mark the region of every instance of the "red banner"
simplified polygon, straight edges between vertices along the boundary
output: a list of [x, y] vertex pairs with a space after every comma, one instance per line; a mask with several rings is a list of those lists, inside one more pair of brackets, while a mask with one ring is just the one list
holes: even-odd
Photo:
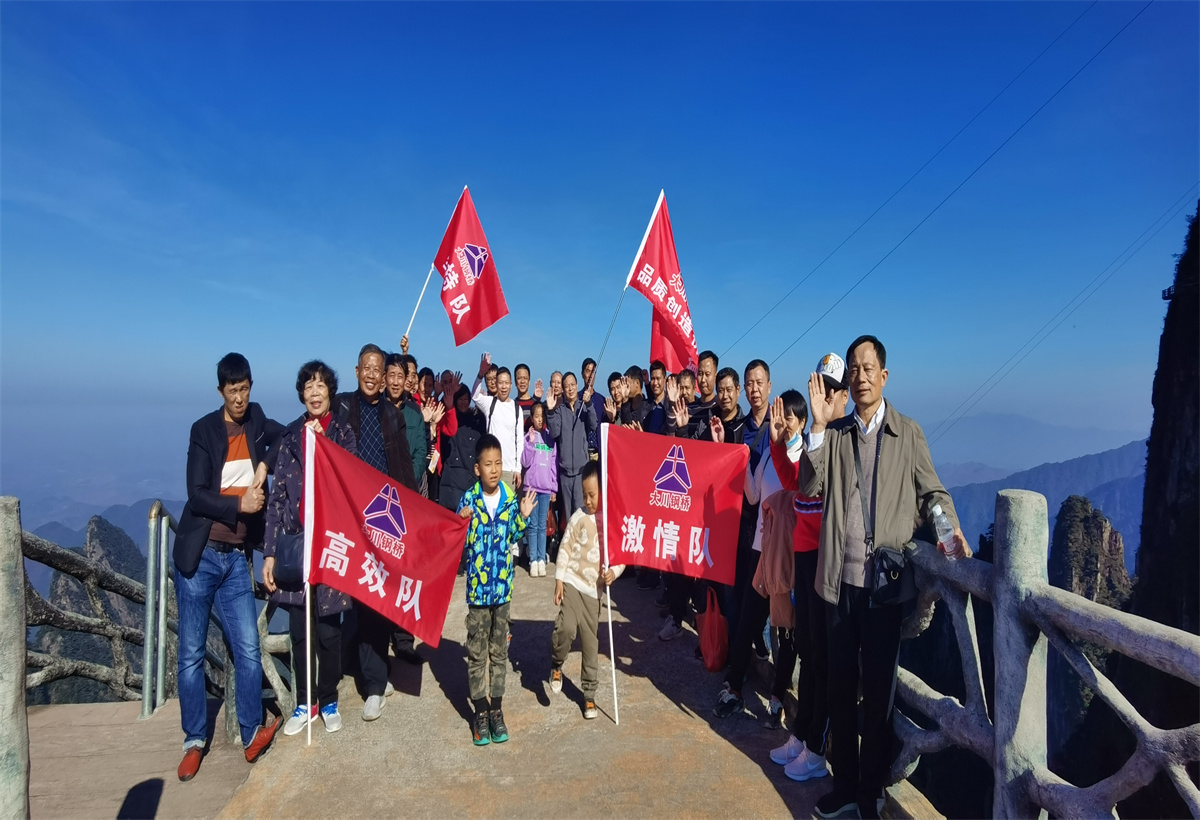
[[463, 345], [509, 313], [490, 249], [468, 190], [464, 188], [433, 263], [443, 282], [441, 298], [453, 330], [456, 346]]
[[693, 326], [674, 241], [664, 191], [660, 195], [638, 252], [627, 279], [627, 285], [642, 293], [654, 306], [654, 320], [651, 337], [651, 360], [659, 359], [664, 362], [670, 372], [676, 373], [685, 368], [698, 370], [698, 355]]
[[306, 433], [305, 518], [306, 548], [306, 576], [311, 584], [325, 584], [353, 597], [432, 646], [438, 646], [450, 601], [469, 522], [401, 485], [311, 430]]
[[604, 534], [609, 565], [633, 564], [733, 585], [735, 578], [737, 544], [746, 471], [749, 459], [749, 448], [642, 433], [612, 425], [603, 425], [601, 435]]

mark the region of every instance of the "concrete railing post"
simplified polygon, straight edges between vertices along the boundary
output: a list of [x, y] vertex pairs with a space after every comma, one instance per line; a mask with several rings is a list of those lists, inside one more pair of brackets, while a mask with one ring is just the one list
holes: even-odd
[[1034, 768], [1047, 766], [1046, 712], [1047, 708], [1047, 641], [1038, 629], [1022, 621], [1019, 610], [1022, 601], [1029, 595], [1031, 582], [1046, 581], [1049, 540], [1047, 502], [1041, 494], [1019, 490], [1002, 490], [997, 497], [995, 519], [995, 556], [993, 589], [995, 669], [1004, 673], [995, 675], [995, 785], [993, 805], [993, 818], [1024, 818], [1040, 816], [1041, 809], [1030, 799], [1028, 785]]
[[24, 818], [29, 816], [29, 742], [25, 684], [26, 674], [26, 637], [25, 582], [19, 502], [15, 497], [2, 497], [0, 501], [0, 818]]

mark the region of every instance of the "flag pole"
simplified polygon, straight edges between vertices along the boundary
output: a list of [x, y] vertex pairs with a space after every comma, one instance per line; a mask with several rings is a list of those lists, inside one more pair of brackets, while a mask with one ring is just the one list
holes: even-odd
[[432, 262], [421, 292], [418, 299], [408, 326], [404, 335], [407, 337], [409, 335], [410, 331], [424, 294], [435, 269]]
[[313, 428], [306, 428], [305, 433], [304, 509], [304, 560], [303, 564], [305, 587], [305, 646], [307, 745], [311, 747], [312, 733], [312, 662], [313, 658], [311, 626], [312, 618], [312, 589], [309, 580], [310, 576], [314, 518], [315, 470], [314, 466], [316, 443]]
[[665, 200], [665, 189], [660, 189], [660, 193], [638, 249], [636, 253], [626, 280], [625, 286], [622, 293], [597, 359], [597, 371], [599, 371], [603, 356], [626, 292], [634, 275], [637, 264], [641, 257], [650, 233], [657, 218], [659, 212]]
[[613, 329], [626, 292], [629, 288], [627, 283], [621, 294], [616, 310], [615, 310], [597, 359], [596, 369], [598, 374], [605, 350]]
[[[608, 633], [610, 649], [610, 662], [613, 690], [614, 718], [615, 725], [619, 726], [619, 709], [617, 693], [616, 668], [616, 658], [613, 635], [612, 618], [611, 586], [606, 584], [606, 590]], [[604, 425], [601, 429], [601, 469], [603, 478], [607, 479], [608, 425]], [[602, 511], [603, 523], [603, 543], [605, 572], [610, 568], [608, 545], [608, 527], [607, 504]]]

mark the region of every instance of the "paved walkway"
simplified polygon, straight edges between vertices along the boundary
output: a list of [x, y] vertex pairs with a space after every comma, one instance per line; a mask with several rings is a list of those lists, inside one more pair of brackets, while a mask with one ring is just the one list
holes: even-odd
[[[302, 735], [280, 739], [270, 755], [255, 766], [223, 813], [222, 817], [383, 815], [472, 817], [629, 816], [636, 814], [700, 817], [808, 817], [816, 799], [830, 787], [824, 782], [793, 784], [768, 757], [769, 749], [785, 741], [784, 731], [769, 731], [750, 715], [717, 721], [710, 712], [722, 679], [694, 658], [695, 633], [665, 644], [655, 638], [662, 620], [652, 602], [657, 593], [638, 590], [631, 579], [620, 579], [614, 589], [613, 625], [617, 649], [620, 726], [615, 724], [606, 628], [602, 619], [600, 719], [583, 721], [578, 651], [567, 660], [563, 693], [548, 691], [554, 578], [529, 578], [519, 569], [515, 593], [505, 714], [512, 739], [479, 749], [471, 743], [466, 669], [463, 582], [459, 580], [439, 649], [420, 648], [430, 662], [420, 667], [393, 661], [393, 681], [397, 690], [377, 722], [361, 721], [362, 702], [348, 678], [343, 684], [341, 702], [345, 726], [338, 734], [327, 734], [318, 723], [309, 748]], [[762, 716], [762, 702], [750, 695], [750, 707]]]

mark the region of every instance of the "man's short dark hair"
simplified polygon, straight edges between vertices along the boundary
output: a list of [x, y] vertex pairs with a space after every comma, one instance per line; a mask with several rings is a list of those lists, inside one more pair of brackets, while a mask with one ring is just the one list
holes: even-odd
[[613, 371], [608, 378], [607, 383], [610, 388], [615, 381], [620, 381], [623, 377], [621, 373], [617, 371]]
[[581, 472], [580, 482], [593, 478], [600, 479], [601, 469], [598, 461], [588, 461], [584, 466]]
[[418, 378], [423, 380], [427, 376], [432, 379], [436, 379], [435, 375], [431, 368], [425, 367], [419, 370], [418, 374]]
[[631, 365], [625, 372], [625, 378], [634, 379], [641, 383], [643, 376], [643, 372], [639, 365]]
[[862, 335], [853, 341], [847, 351], [846, 362], [848, 369], [854, 352], [858, 347], [865, 343], [872, 343], [881, 368], [886, 368], [886, 350], [882, 342], [872, 335]]
[[297, 377], [296, 387], [300, 402], [304, 403], [304, 389], [308, 382], [318, 376], [328, 388], [331, 400], [338, 391], [338, 379], [335, 371], [323, 362], [319, 360], [311, 360], [300, 367]]
[[218, 388], [222, 389], [229, 384], [235, 384], [245, 381], [252, 381], [251, 369], [248, 360], [241, 353], [229, 352], [217, 363]]
[[494, 363], [489, 366], [485, 372], [485, 375], [499, 373], [497, 372], [501, 369]]
[[518, 363], [514, 369], [514, 373], [518, 373], [523, 370], [529, 375], [531, 371], [528, 365], [524, 363]]
[[369, 354], [378, 354], [385, 362], [387, 357], [387, 356], [384, 350], [378, 346], [372, 343], [367, 343], [360, 350], [357, 361], [361, 363], [364, 357]]
[[385, 359], [385, 371], [394, 366], [399, 366], [407, 371], [404, 355], [397, 353], [388, 353]]
[[747, 364], [744, 371], [744, 376], [748, 381], [749, 373], [754, 369], [762, 367], [769, 381], [770, 378], [770, 369], [768, 364], [764, 361], [760, 359], [754, 359]]
[[707, 359], [711, 359], [713, 363], [714, 369], [719, 369], [719, 358], [712, 350], [705, 350], [700, 353], [698, 359], [698, 364], [701, 363]]
[[807, 419], [808, 415], [808, 408], [807, 403], [802, 394], [798, 390], [790, 389], [783, 392], [780, 397], [783, 403], [785, 414], [790, 413], [800, 420], [802, 428]]
[[497, 369], [496, 374], [498, 378], [503, 375], [508, 375], [512, 379], [511, 373], [507, 367], [501, 367]]
[[677, 374], [677, 377], [681, 379], [685, 377], [690, 378], [694, 384], [697, 376], [696, 372], [689, 368], [685, 368]]
[[498, 439], [490, 433], [486, 433], [478, 439], [475, 462], [478, 464], [481, 459], [484, 452], [490, 450], [502, 451], [501, 445]]
[[579, 381], [575, 373], [571, 371], [567, 371], [567, 372], [563, 374], [562, 379], [565, 384], [566, 377], [569, 377], [576, 381], [577, 385]]
[[410, 354], [401, 354], [400, 361], [404, 368], [406, 373], [410, 370], [414, 370], [418, 368], [418, 366], [416, 358]]
[[736, 387], [740, 388], [740, 381], [737, 371], [729, 367], [725, 367], [718, 371], [716, 379], [716, 384], [718, 385], [726, 378], [731, 378], [733, 381]]
[[583, 361], [581, 365], [581, 371], [586, 370], [589, 365], [595, 368], [597, 364], [595, 360], [587, 356]]
[[650, 368], [650, 373], [653, 374], [656, 370], [663, 373], [665, 375], [667, 371], [664, 363], [660, 360], [656, 360], [651, 363]]

